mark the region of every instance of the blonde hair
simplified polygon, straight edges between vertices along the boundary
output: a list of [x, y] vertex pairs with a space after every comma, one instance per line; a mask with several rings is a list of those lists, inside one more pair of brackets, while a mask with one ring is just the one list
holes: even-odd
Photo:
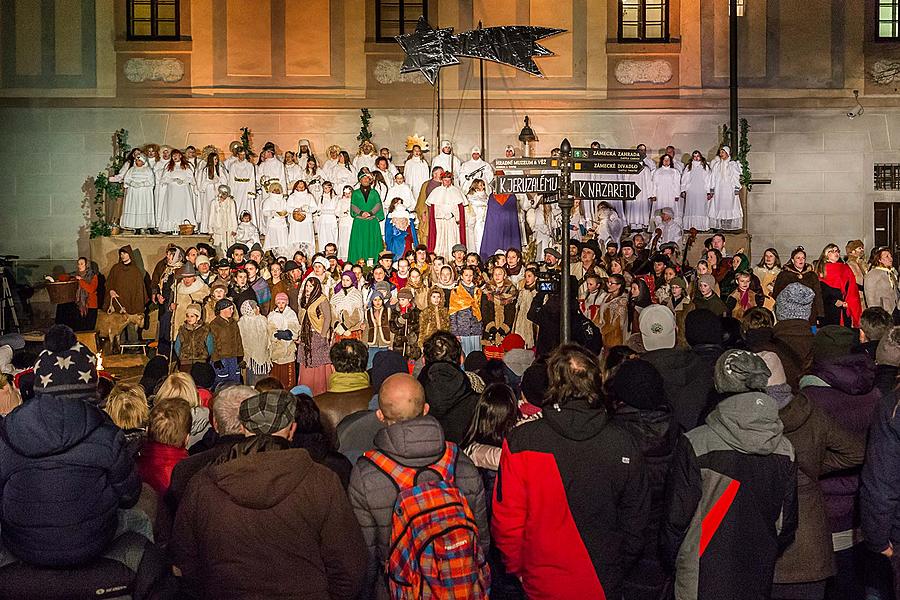
[[192, 423], [191, 408], [187, 401], [181, 398], [167, 398], [162, 400], [157, 400], [149, 414], [148, 438], [162, 444], [178, 447], [185, 447]]
[[141, 385], [121, 383], [115, 386], [108, 396], [104, 410], [111, 418], [114, 424], [123, 429], [134, 429], [146, 427], [149, 414], [149, 409], [145, 393]]
[[171, 398], [180, 398], [186, 400], [192, 409], [200, 405], [200, 399], [196, 384], [193, 379], [189, 374], [181, 372], [176, 372], [169, 375], [160, 386], [156, 394], [156, 401]]

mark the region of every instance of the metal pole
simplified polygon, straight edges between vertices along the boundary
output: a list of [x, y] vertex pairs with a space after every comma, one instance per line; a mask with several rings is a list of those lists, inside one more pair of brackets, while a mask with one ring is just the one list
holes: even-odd
[[729, 45], [730, 79], [729, 85], [730, 97], [730, 134], [731, 150], [732, 156], [736, 156], [738, 143], [738, 129], [739, 125], [738, 110], [738, 4], [737, 0], [729, 0]]
[[[479, 69], [480, 73], [479, 77], [480, 81], [480, 115], [481, 137], [481, 153], [482, 157], [488, 156], [488, 150], [486, 146], [485, 130], [486, 130], [485, 96], [484, 59], [479, 59]], [[482, 30], [482, 23], [480, 20], [478, 24], [478, 29]]]
[[570, 342], [571, 326], [571, 312], [570, 308], [572, 291], [570, 284], [570, 258], [569, 251], [571, 210], [574, 205], [574, 199], [571, 194], [571, 145], [567, 138], [560, 143], [560, 171], [561, 169], [558, 203], [561, 211], [562, 241], [561, 255], [562, 253], [560, 287], [561, 308], [560, 337], [561, 345]]

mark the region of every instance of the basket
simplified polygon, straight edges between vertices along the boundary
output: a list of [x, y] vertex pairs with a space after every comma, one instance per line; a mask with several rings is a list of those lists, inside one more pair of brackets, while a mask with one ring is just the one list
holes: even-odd
[[52, 282], [47, 284], [47, 288], [51, 304], [66, 304], [75, 302], [77, 296], [78, 284], [78, 280], [70, 280], [61, 282]]
[[294, 209], [292, 213], [292, 217], [294, 221], [299, 222], [303, 222], [306, 218], [306, 214], [302, 210], [298, 209]]
[[184, 223], [178, 226], [180, 235], [192, 235], [195, 230], [195, 226], [185, 219]]

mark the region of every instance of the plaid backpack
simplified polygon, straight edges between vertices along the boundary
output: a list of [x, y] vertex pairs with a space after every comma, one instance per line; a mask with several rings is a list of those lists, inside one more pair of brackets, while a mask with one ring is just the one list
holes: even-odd
[[[455, 470], [459, 449], [455, 444], [447, 442], [444, 454], [436, 463], [420, 468], [403, 466], [377, 450], [366, 452], [365, 456], [390, 478], [399, 489], [392, 517], [391, 545], [385, 568], [391, 596], [394, 600], [421, 599], [457, 600], [462, 599], [488, 599], [490, 589], [490, 570], [485, 557], [479, 546], [478, 528], [466, 499], [455, 483]], [[428, 470], [438, 475], [441, 479], [417, 484], [418, 474]]]

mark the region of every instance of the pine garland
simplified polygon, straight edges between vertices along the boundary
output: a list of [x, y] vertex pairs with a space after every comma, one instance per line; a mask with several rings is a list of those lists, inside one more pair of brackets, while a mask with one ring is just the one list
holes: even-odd
[[252, 153], [252, 133], [249, 127], [240, 127], [241, 133], [241, 143], [244, 149], [248, 159]]
[[369, 128], [371, 117], [369, 110], [366, 108], [362, 108], [361, 111], [360, 120], [362, 125], [357, 139], [361, 144], [365, 142], [372, 142], [373, 134]]
[[[739, 122], [739, 135], [737, 148], [732, 149], [733, 153], [732, 155], [741, 165], [741, 173], [740, 182], [748, 191], [752, 190], [752, 172], [749, 165], [748, 154], [752, 146], [749, 142], [748, 134], [750, 129], [748, 121], [742, 117]], [[722, 140], [721, 145], [729, 145], [731, 142], [731, 133], [728, 124], [724, 124], [722, 130]]]
[[113, 153], [105, 170], [100, 172], [93, 180], [93, 184], [95, 192], [93, 199], [86, 198], [92, 205], [93, 215], [89, 224], [90, 238], [111, 236], [112, 230], [112, 224], [107, 221], [105, 209], [106, 202], [116, 200], [124, 195], [124, 184], [120, 182], [111, 182], [110, 177], [117, 174], [126, 161], [127, 156], [131, 149], [128, 143], [128, 132], [124, 129], [119, 129], [113, 135]]

